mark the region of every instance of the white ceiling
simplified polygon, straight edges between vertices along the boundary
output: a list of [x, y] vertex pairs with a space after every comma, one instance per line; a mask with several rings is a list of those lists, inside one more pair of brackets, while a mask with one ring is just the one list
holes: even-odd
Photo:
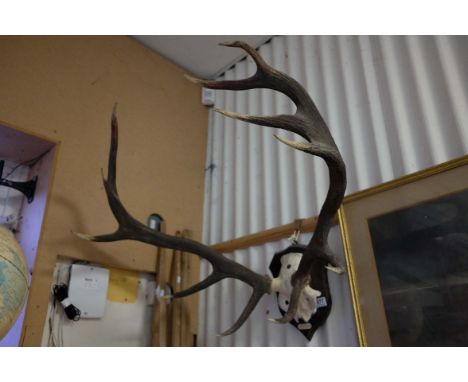
[[271, 36], [221, 35], [176, 36], [131, 36], [149, 48], [155, 51], [195, 76], [202, 78], [214, 78], [246, 55], [241, 49], [219, 46], [218, 43], [227, 41], [242, 40], [255, 47], [259, 46], [271, 38]]

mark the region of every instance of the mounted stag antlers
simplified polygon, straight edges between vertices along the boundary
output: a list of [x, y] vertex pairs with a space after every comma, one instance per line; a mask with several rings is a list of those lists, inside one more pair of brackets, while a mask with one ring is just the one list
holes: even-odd
[[[279, 128], [296, 133], [306, 139], [307, 143], [291, 141], [275, 136], [282, 142], [294, 148], [324, 159], [329, 168], [330, 180], [329, 190], [320, 212], [315, 232], [307, 246], [296, 271], [291, 278], [292, 290], [288, 310], [282, 318], [274, 321], [280, 323], [286, 323], [294, 318], [302, 291], [310, 284], [312, 268], [317, 261], [336, 267], [332, 253], [327, 243], [328, 235], [336, 213], [342, 202], [346, 186], [346, 176], [345, 165], [325, 122], [311, 99], [303, 87], [295, 80], [269, 66], [252, 47], [243, 42], [222, 43], [221, 45], [242, 48], [251, 56], [257, 65], [257, 72], [252, 76], [243, 80], [221, 81], [204, 81], [187, 76], [190, 80], [207, 88], [229, 90], [244, 90], [258, 88], [266, 88], [282, 92], [296, 104], [297, 110], [294, 115], [260, 116], [252, 116], [216, 110], [226, 116], [255, 124]], [[229, 335], [239, 329], [249, 316], [263, 295], [273, 291], [271, 278], [258, 274], [218, 253], [210, 247], [189, 239], [177, 237], [154, 231], [132, 217], [126, 210], [119, 199], [116, 187], [116, 162], [118, 139], [118, 127], [115, 109], [112, 115], [112, 129], [108, 173], [108, 179], [103, 179], [109, 205], [119, 225], [117, 230], [111, 234], [92, 236], [76, 233], [80, 238], [98, 242], [107, 242], [123, 240], [134, 240], [147, 243], [159, 247], [169, 248], [192, 253], [210, 262], [213, 268], [212, 273], [204, 280], [185, 290], [175, 293], [172, 297], [177, 298], [187, 296], [204, 289], [225, 278], [233, 278], [243, 281], [253, 288], [252, 294], [241, 315], [231, 328], [219, 335]]]

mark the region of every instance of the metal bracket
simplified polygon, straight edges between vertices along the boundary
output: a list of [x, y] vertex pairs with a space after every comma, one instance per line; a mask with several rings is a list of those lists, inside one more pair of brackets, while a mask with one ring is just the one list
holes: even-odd
[[4, 160], [0, 160], [0, 186], [3, 186], [15, 189], [19, 191], [25, 195], [27, 199], [28, 203], [30, 203], [34, 200], [34, 196], [36, 188], [38, 177], [34, 176], [31, 180], [24, 182], [19, 182], [7, 180], [2, 178], [4, 165]]

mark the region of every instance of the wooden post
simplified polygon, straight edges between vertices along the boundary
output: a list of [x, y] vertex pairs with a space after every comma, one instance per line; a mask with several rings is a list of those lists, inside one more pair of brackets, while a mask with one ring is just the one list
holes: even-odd
[[[181, 346], [181, 340], [180, 336], [181, 332], [181, 299], [174, 299], [169, 307], [170, 314], [168, 326], [168, 336], [170, 339], [170, 346], [174, 346], [176, 347]], [[171, 268], [170, 283], [173, 289], [173, 293], [180, 291], [181, 289], [181, 253], [180, 251], [173, 251], [173, 255], [172, 259]], [[181, 236], [180, 231], [176, 232], [176, 236]]]
[[[191, 329], [191, 314], [190, 303], [186, 300], [181, 300], [181, 346], [188, 347], [193, 346], [193, 335]], [[185, 289], [189, 287], [192, 283], [191, 277], [191, 273], [190, 259], [188, 254], [182, 251], [181, 256], [181, 289]], [[181, 236], [189, 238], [191, 232], [184, 230]]]
[[[196, 314], [196, 310], [192, 312], [192, 302], [185, 298], [175, 299], [168, 305], [166, 300], [161, 300], [157, 295], [154, 305], [152, 346], [162, 347], [167, 346], [181, 346], [188, 347], [193, 346], [192, 319], [192, 314]], [[156, 284], [159, 290], [164, 290], [168, 281], [174, 290], [174, 292], [186, 289], [192, 285], [192, 269], [189, 256], [186, 252], [174, 251], [170, 252], [162, 248], [158, 248], [156, 271]], [[191, 233], [187, 230], [182, 231], [182, 235], [179, 231], [176, 235], [189, 238]], [[165, 232], [164, 221], [161, 225], [161, 232]]]
[[[168, 346], [167, 335], [167, 305], [165, 300], [161, 300], [159, 295], [157, 295], [154, 303], [153, 326], [153, 331], [152, 346], [163, 347]], [[156, 284], [158, 292], [164, 291], [168, 280], [167, 273], [168, 255], [167, 250], [163, 248], [158, 248], [156, 270]], [[161, 232], [165, 233], [165, 222], [162, 220], [160, 227]]]

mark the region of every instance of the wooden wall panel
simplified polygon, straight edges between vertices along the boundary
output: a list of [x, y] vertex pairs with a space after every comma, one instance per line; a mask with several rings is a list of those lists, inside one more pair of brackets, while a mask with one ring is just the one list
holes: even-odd
[[168, 233], [184, 228], [191, 229], [196, 240], [201, 238], [203, 193], [203, 173], [207, 127], [207, 110], [201, 105], [199, 88], [185, 80], [181, 69], [126, 36], [107, 37], [55, 36], [50, 37], [2, 36], [0, 40], [0, 121], [60, 142], [55, 174], [35, 266], [24, 329], [23, 345], [40, 345], [53, 269], [57, 255], [89, 260], [114, 267], [152, 272], [155, 268], [155, 249], [142, 244], [127, 242], [103, 244], [86, 243], [75, 238], [69, 230], [91, 233], [111, 232], [116, 226], [107, 204], [100, 177], [100, 168], [106, 168], [110, 134], [110, 115], [114, 102], [118, 102], [120, 133], [118, 164], [118, 186], [121, 199], [136, 218], [145, 222], [150, 213], [157, 212], [166, 219]]

